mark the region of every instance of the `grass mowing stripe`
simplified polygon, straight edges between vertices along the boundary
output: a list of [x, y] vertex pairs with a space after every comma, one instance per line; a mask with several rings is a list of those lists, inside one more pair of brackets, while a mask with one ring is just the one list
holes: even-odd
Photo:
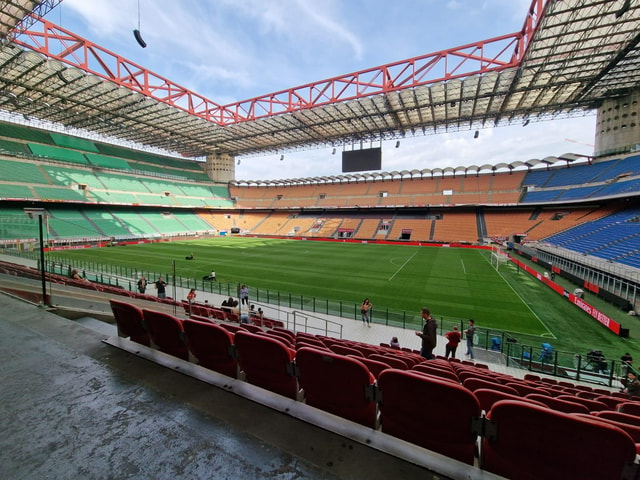
[[[106, 264], [126, 265], [136, 269], [166, 274], [171, 271], [171, 261], [175, 258], [177, 275], [198, 280], [215, 268], [220, 283], [247, 283], [254, 294], [259, 289], [272, 297], [292, 295], [307, 298], [316, 297], [321, 304], [326, 299], [352, 305], [360, 303], [365, 296], [373, 299], [374, 313], [383, 314], [385, 309], [408, 312], [407, 320], [419, 322], [419, 309], [424, 306], [430, 307], [435, 314], [451, 318], [474, 318], [482, 328], [507, 330], [540, 337], [550, 332], [559, 339], [578, 339], [571, 322], [586, 315], [542, 287], [535, 280], [506, 271], [498, 274], [481, 250], [469, 249], [419, 247], [411, 254], [406, 245], [390, 245], [300, 241], [281, 239], [239, 238], [213, 238], [98, 249], [86, 249], [52, 253], [57, 257], [65, 257]], [[579, 328], [591, 331], [590, 318]], [[194, 260], [186, 261], [183, 257], [194, 252]]]
[[[531, 313], [544, 327], [547, 331], [547, 333], [543, 333], [540, 335], [546, 337], [555, 339], [555, 336], [551, 330], [545, 323], [536, 313], [531, 307], [513, 287], [502, 274], [499, 270], [499, 265], [498, 268], [495, 268], [496, 273], [501, 277], [504, 282], [513, 292], [520, 300], [522, 303]], [[491, 264], [490, 260], [487, 256], [483, 254], [482, 256], [489, 264], [492, 269], [494, 269]], [[512, 264], [507, 263], [507, 267]]]

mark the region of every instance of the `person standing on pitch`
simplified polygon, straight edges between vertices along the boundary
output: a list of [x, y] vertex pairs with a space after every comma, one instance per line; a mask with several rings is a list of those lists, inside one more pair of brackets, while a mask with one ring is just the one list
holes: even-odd
[[437, 340], [437, 325], [435, 319], [432, 318], [430, 310], [427, 308], [422, 308], [421, 313], [422, 318], [425, 322], [422, 332], [418, 331], [414, 333], [422, 339], [422, 345], [420, 355], [427, 360], [433, 359], [433, 350], [436, 346]]
[[465, 355], [469, 356], [472, 359], [474, 359], [473, 347], [474, 341], [475, 329], [476, 331], [475, 322], [473, 319], [469, 319], [468, 327], [465, 331], [466, 343], [467, 347], [467, 351]]

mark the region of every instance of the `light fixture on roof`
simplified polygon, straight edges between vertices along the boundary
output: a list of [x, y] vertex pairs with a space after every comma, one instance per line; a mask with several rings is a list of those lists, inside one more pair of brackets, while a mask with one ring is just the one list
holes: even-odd
[[479, 136], [479, 130], [476, 130], [474, 134], [474, 139], [477, 139]]
[[523, 124], [522, 126], [525, 127], [530, 123], [530, 119], [527, 118]]
[[332, 151], [332, 155], [335, 155], [336, 153], [336, 148], [334, 147]]
[[142, 48], [146, 48], [147, 44], [146, 43], [143, 39], [140, 32], [140, 1], [138, 0], [138, 28], [133, 30], [134, 36], [137, 42]]
[[241, 160], [239, 158], [237, 161], [237, 165], [240, 165], [241, 164]]
[[284, 159], [284, 154], [282, 154], [280, 158], [280, 161], [283, 161]]
[[395, 148], [399, 148], [400, 144], [400, 140], [397, 140], [395, 146]]

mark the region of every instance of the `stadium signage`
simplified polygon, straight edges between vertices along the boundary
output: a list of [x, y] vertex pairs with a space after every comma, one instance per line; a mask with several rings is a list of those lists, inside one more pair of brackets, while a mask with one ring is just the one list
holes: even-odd
[[594, 307], [588, 304], [578, 297], [572, 294], [571, 293], [570, 299], [574, 304], [584, 311], [590, 315], [596, 320], [603, 325], [618, 334], [619, 334], [620, 330], [620, 325], [609, 317]]
[[549, 278], [541, 274], [534, 269], [514, 258], [510, 258], [512, 262], [517, 265], [523, 270], [555, 291], [566, 298], [572, 303], [582, 310], [611, 331], [619, 335], [621, 330], [621, 325], [600, 311], [577, 296], [565, 290]]

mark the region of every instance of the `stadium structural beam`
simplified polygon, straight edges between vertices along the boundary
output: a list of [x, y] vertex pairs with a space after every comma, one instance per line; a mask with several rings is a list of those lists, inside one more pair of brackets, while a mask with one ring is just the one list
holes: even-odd
[[36, 18], [30, 28], [19, 27], [15, 30], [14, 43], [124, 87], [221, 126], [230, 125], [358, 99], [466, 77], [518, 67], [543, 14], [544, 9], [550, 0], [533, 0], [521, 31], [384, 65], [299, 86], [223, 106], [117, 55], [102, 47], [42, 18]]

